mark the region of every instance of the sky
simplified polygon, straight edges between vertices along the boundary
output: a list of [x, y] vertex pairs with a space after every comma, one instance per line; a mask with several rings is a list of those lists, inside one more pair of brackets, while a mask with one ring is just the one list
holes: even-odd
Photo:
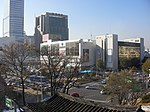
[[[24, 28], [27, 35], [33, 35], [34, 33], [35, 21], [35, 17], [42, 14], [42, 13], [49, 12], [60, 13], [66, 15], [68, 15], [69, 31], [69, 39], [95, 39], [95, 36], [113, 33], [114, 34], [118, 34], [119, 41], [120, 40], [125, 38], [129, 38], [140, 37], [144, 38], [146, 48], [150, 48], [150, 0], [25, 0], [25, 26]], [[4, 0], [0, 0], [0, 37], [2, 37], [2, 30], [4, 10], [4, 6], [3, 4]]]

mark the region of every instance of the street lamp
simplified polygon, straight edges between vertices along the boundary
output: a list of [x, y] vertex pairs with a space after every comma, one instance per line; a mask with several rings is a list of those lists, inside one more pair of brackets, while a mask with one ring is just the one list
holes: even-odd
[[150, 76], [150, 67], [148, 70], [149, 78]]
[[40, 75], [40, 79], [41, 87], [41, 102], [43, 99], [43, 89], [42, 80], [41, 71], [39, 71]]

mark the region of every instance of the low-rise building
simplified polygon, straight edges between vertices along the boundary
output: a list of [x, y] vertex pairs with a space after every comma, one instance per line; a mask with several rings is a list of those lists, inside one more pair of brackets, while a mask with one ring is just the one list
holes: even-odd
[[44, 46], [50, 46], [50, 47], [53, 52], [55, 51], [55, 54], [59, 55], [70, 56], [77, 58], [82, 59], [82, 67], [90, 68], [91, 69], [95, 67], [96, 67], [96, 63], [98, 59], [101, 59], [104, 65], [106, 70], [118, 70], [120, 58], [124, 57], [128, 59], [137, 58], [139, 61], [139, 65], [142, 61], [144, 57], [144, 39], [142, 38], [138, 38], [128, 39], [120, 41], [118, 41], [118, 35], [114, 34], [105, 34], [107, 35], [96, 36], [96, 40], [86, 39], [71, 40], [61, 41], [53, 41], [48, 38], [44, 38], [47, 36], [43, 36], [43, 43], [41, 43], [41, 48]]
[[129, 54], [127, 55], [133, 55], [133, 57], [139, 57], [141, 62], [142, 62], [142, 61], [144, 58], [144, 38], [143, 38], [137, 37], [139, 38], [134, 38], [124, 39], [118, 42], [120, 43], [119, 46], [119, 47], [124, 45], [124, 47], [125, 45], [127, 50], [128, 48], [128, 52]]
[[[41, 44], [41, 50], [43, 46], [48, 46], [50, 47], [52, 52], [56, 51], [55, 54], [58, 55], [68, 56], [80, 59], [81, 61], [82, 59], [82, 66], [88, 67], [92, 67], [95, 66], [96, 57], [95, 54], [96, 49], [96, 45], [95, 41], [89, 39], [87, 40], [80, 39], [76, 40], [72, 40], [60, 41], [51, 42], [53, 41], [49, 40]], [[42, 58], [41, 59], [42, 61]]]

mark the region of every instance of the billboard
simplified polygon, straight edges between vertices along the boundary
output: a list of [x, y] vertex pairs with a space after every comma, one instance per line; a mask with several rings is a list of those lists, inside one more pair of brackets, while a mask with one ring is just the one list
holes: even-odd
[[89, 62], [89, 49], [83, 49], [83, 62]]
[[57, 34], [44, 34], [42, 37], [42, 42], [45, 42], [51, 39], [53, 41], [57, 41], [61, 40], [61, 35]]
[[46, 34], [42, 36], [42, 42], [45, 42], [49, 40], [49, 34]]
[[140, 58], [141, 53], [140, 52], [140, 43], [136, 43], [126, 42], [118, 42], [119, 50], [119, 57], [133, 58], [136, 58], [134, 57], [139, 58]]

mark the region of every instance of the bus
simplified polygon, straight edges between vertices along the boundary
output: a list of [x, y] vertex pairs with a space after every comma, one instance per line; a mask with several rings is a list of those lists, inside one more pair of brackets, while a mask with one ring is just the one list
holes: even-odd
[[29, 77], [30, 81], [39, 82], [48, 82], [48, 78], [45, 76], [32, 75]]

